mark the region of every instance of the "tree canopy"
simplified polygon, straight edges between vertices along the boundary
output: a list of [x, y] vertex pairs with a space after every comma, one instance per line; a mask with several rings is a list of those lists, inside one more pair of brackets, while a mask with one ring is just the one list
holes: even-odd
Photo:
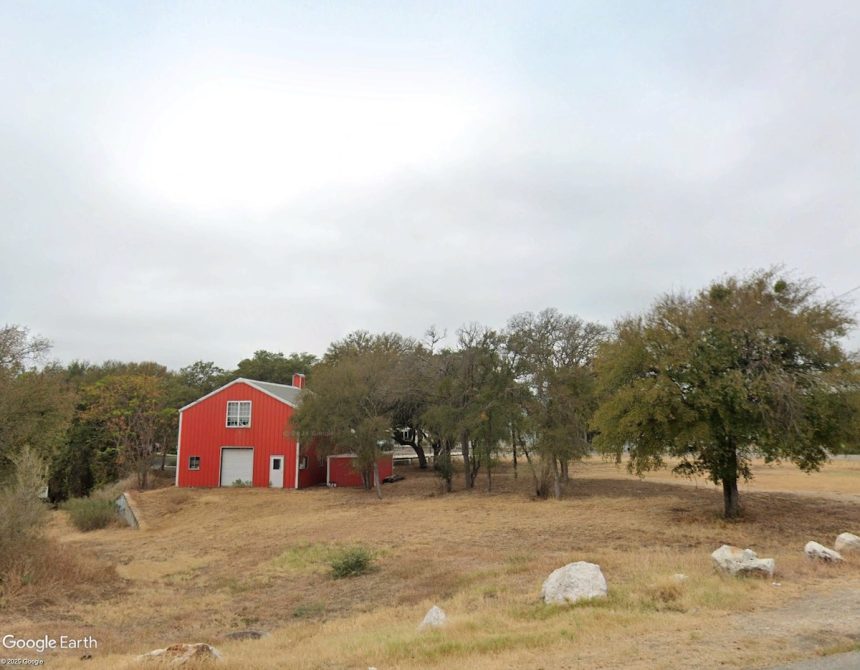
[[552, 308], [538, 314], [524, 313], [511, 318], [507, 329], [506, 348], [511, 367], [518, 384], [516, 398], [522, 411], [512, 425], [512, 438], [524, 452], [533, 470], [536, 492], [540, 497], [547, 497], [550, 484], [554, 498], [561, 497], [561, 485], [568, 479], [568, 463], [586, 455], [590, 451], [589, 423], [596, 404], [594, 358], [598, 346], [606, 337], [606, 328], [596, 323], [585, 322], [574, 316], [564, 315]]
[[819, 299], [817, 289], [809, 280], [795, 280], [772, 269], [714, 282], [694, 295], [665, 295], [646, 315], [618, 321], [613, 339], [602, 346], [597, 363], [603, 399], [594, 417], [600, 447], [620, 457], [627, 450], [630, 468], [638, 473], [662, 466], [667, 455], [678, 460], [674, 471], [689, 475], [701, 473], [723, 487], [725, 517], [739, 515], [738, 478], [749, 478], [751, 458], [761, 454], [767, 462], [789, 460], [805, 471], [816, 470], [849, 436], [855, 425], [850, 393], [858, 388], [857, 367], [839, 343], [854, 322], [846, 308], [839, 301]]
[[291, 421], [303, 444], [316, 443], [318, 452], [322, 455], [333, 453], [354, 453], [367, 488], [373, 485], [381, 498], [381, 488], [377, 460], [381, 452], [380, 446], [391, 441], [391, 404], [390, 381], [394, 359], [387, 350], [370, 348], [348, 352], [332, 360], [325, 361], [315, 368], [313, 392], [303, 394], [302, 402]]
[[49, 461], [63, 444], [73, 409], [73, 396], [65, 380], [63, 371], [59, 366], [45, 363], [45, 357], [51, 348], [46, 339], [31, 336], [27, 328], [8, 324], [0, 330], [0, 482], [12, 474], [14, 459], [23, 449], [28, 448], [39, 458]]
[[252, 357], [241, 360], [238, 364], [233, 376], [263, 381], [284, 384], [292, 384], [293, 372], [309, 375], [313, 366], [317, 360], [316, 356], [307, 352], [293, 353], [287, 356], [280, 352], [271, 352], [264, 350], [257, 350]]
[[811, 281], [794, 279], [775, 269], [715, 281], [696, 294], [664, 295], [644, 314], [617, 321], [613, 330], [552, 309], [515, 315], [502, 330], [472, 323], [459, 328], [451, 341], [431, 327], [423, 341], [393, 332], [356, 331], [329, 345], [321, 360], [310, 354], [258, 350], [229, 369], [201, 359], [174, 372], [156, 362], [74, 361], [65, 366], [48, 361], [49, 343], [17, 325], [0, 328], [0, 482], [11, 475], [16, 456], [26, 450], [50, 464], [50, 492], [54, 500], [89, 494], [90, 490], [136, 471], [142, 485], [159, 452], [163, 471], [176, 442], [178, 409], [238, 377], [290, 384], [296, 371], [308, 376], [307, 392], [293, 426], [305, 444], [316, 438], [321, 451], [354, 451], [370, 488], [379, 451], [393, 442], [413, 449], [422, 468], [431, 464], [449, 492], [458, 473], [468, 489], [484, 474], [489, 491], [495, 466], [502, 454], [511, 454], [514, 478], [524, 455], [537, 497], [563, 496], [572, 464], [598, 447], [620, 459], [629, 454], [629, 469], [639, 474], [670, 462], [678, 474], [706, 476], [723, 487], [726, 516], [739, 514], [738, 480], [750, 476], [753, 457], [791, 461], [806, 472], [819, 468], [831, 452], [855, 449], [860, 427], [860, 365], [842, 349], [842, 338], [855, 323], [843, 302], [822, 299]]

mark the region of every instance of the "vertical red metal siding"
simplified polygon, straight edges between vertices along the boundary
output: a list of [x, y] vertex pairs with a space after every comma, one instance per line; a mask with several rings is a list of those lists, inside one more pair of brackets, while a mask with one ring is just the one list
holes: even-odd
[[378, 462], [380, 481], [390, 476], [393, 475], [393, 455], [386, 455], [378, 458]]
[[[244, 383], [240, 382], [229, 386], [183, 411], [179, 444], [178, 487], [219, 487], [221, 447], [254, 447], [253, 486], [269, 486], [270, 455], [280, 455], [284, 457], [284, 488], [294, 488], [296, 480], [296, 441], [289, 433], [289, 423], [294, 408]], [[225, 426], [227, 402], [247, 400], [252, 401], [251, 426], [247, 428], [229, 428]], [[189, 456], [200, 456], [200, 470], [188, 470]]]
[[326, 474], [325, 467], [325, 459], [320, 459], [317, 452], [315, 443], [310, 446], [302, 449], [303, 453], [307, 456], [307, 468], [299, 470], [299, 488], [303, 488], [316, 485], [325, 481]]
[[[344, 455], [331, 457], [328, 462], [328, 483], [333, 484], [339, 487], [359, 487], [363, 486], [361, 474], [355, 467], [355, 456]], [[383, 455], [378, 459], [378, 463], [380, 480], [393, 474], [393, 457], [390, 455]]]

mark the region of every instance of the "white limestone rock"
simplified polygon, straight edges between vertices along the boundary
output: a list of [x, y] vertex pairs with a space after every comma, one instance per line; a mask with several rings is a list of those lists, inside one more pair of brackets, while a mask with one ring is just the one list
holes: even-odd
[[729, 545], [723, 545], [711, 554], [712, 560], [717, 568], [734, 576], [747, 575], [772, 577], [775, 569], [775, 561], [771, 558], [758, 558], [756, 553], [750, 549], [742, 549], [738, 547]]
[[447, 616], [443, 610], [435, 605], [429, 609], [418, 628], [419, 630], [438, 629], [444, 627], [447, 623]]
[[834, 549], [838, 552], [843, 553], [860, 552], [860, 537], [851, 533], [841, 533], [837, 538], [834, 545]]
[[541, 595], [545, 603], [552, 604], [574, 603], [581, 600], [596, 598], [602, 598], [607, 596], [607, 583], [599, 565], [587, 562], [582, 561], [569, 564], [552, 572], [543, 584]]
[[839, 552], [828, 548], [814, 541], [810, 541], [805, 545], [804, 552], [810, 559], [819, 560], [826, 562], [837, 563], [842, 561], [843, 559]]
[[137, 661], [143, 663], [153, 662], [170, 667], [174, 667], [192, 663], [195, 667], [206, 662], [219, 662], [223, 660], [220, 652], [215, 648], [205, 643], [199, 643], [189, 644], [181, 643], [172, 645], [163, 649], [157, 649], [137, 657]]

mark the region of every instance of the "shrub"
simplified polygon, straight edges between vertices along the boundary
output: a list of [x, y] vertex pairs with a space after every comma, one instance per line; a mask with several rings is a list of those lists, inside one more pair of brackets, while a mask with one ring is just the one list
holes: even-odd
[[354, 547], [345, 549], [331, 559], [332, 576], [336, 579], [338, 579], [365, 574], [371, 570], [373, 559], [372, 553], [362, 547]]
[[[26, 448], [13, 458], [15, 472], [10, 482], [0, 490], [0, 546], [20, 548], [24, 544], [39, 537], [42, 531], [46, 516], [47, 508], [42, 498], [46, 473], [43, 461], [30, 449]], [[0, 565], [4, 556], [11, 557], [12, 552], [0, 552]]]
[[90, 498], [77, 498], [66, 502], [63, 507], [69, 514], [71, 520], [75, 527], [84, 532], [107, 527], [115, 523], [117, 518], [114, 501]]

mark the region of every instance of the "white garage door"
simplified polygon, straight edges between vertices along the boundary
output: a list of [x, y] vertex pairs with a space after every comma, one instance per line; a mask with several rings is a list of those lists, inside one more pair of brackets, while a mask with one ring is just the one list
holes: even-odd
[[253, 448], [223, 448], [221, 455], [221, 473], [220, 486], [231, 486], [239, 480], [248, 485], [252, 484], [253, 474]]

